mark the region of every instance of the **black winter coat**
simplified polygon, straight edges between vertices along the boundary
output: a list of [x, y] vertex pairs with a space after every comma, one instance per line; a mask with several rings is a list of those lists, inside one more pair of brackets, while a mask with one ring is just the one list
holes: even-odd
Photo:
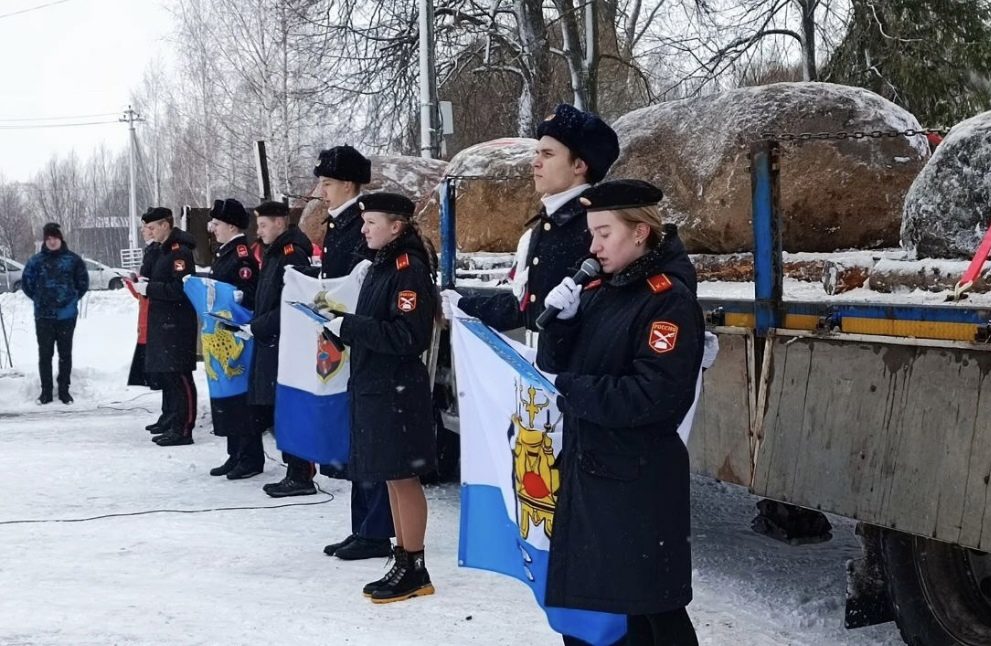
[[181, 229], [173, 229], [169, 238], [163, 243], [147, 274], [148, 281], [147, 292], [148, 303], [147, 336], [145, 363], [146, 372], [157, 373], [174, 373], [193, 372], [196, 362], [197, 317], [194, 309], [183, 291], [182, 277], [193, 274], [195, 270], [193, 252], [195, 241], [191, 235]]
[[255, 405], [274, 406], [278, 366], [278, 346], [281, 326], [280, 311], [285, 268], [289, 266], [307, 268], [310, 264], [311, 242], [299, 228], [292, 227], [280, 236], [265, 250], [254, 300], [254, 317], [251, 323], [251, 329], [255, 342], [249, 390], [249, 403]]
[[158, 258], [161, 253], [161, 244], [157, 242], [149, 242], [146, 246], [143, 252], [142, 263], [138, 275], [140, 276], [147, 277]]
[[[587, 228], [587, 218], [585, 209], [576, 198], [567, 202], [549, 217], [543, 209], [531, 220], [533, 226], [525, 264], [529, 269], [526, 292], [521, 302], [510, 292], [487, 296], [467, 296], [460, 299], [458, 306], [468, 315], [478, 318], [492, 328], [503, 331], [524, 327], [529, 330], [537, 330], [536, 321], [544, 308], [543, 303], [548, 293], [566, 277], [574, 274], [589, 254], [591, 238]], [[515, 271], [522, 271], [524, 267], [516, 267]]]
[[245, 237], [240, 236], [225, 244], [216, 252], [209, 276], [218, 281], [233, 285], [243, 293], [241, 305], [249, 309], [253, 309], [256, 289], [259, 277], [259, 271], [258, 264], [248, 245]]
[[364, 259], [373, 260], [376, 254], [369, 249], [361, 232], [363, 221], [357, 202], [348, 207], [335, 218], [328, 217], [327, 224], [328, 228], [323, 243], [320, 278], [336, 278], [348, 275], [354, 267]]
[[563, 447], [559, 462], [561, 484], [555, 513], [546, 594], [546, 605], [637, 615], [664, 612], [686, 606], [692, 598], [691, 577], [689, 466], [687, 451], [676, 430], [691, 406], [704, 346], [704, 319], [695, 296], [695, 273], [680, 241], [674, 236], [618, 274], [590, 284], [583, 293], [578, 316], [568, 321], [555, 321], [544, 330], [538, 345], [538, 366], [557, 375], [558, 405], [563, 414]]
[[351, 349], [351, 375], [348, 386], [351, 417], [349, 476], [356, 481], [378, 482], [420, 476], [436, 469], [436, 447], [433, 408], [428, 372], [420, 357], [430, 346], [438, 303], [436, 288], [424, 246], [414, 234], [408, 232], [378, 252], [361, 289], [354, 314], [344, 314], [340, 337]]

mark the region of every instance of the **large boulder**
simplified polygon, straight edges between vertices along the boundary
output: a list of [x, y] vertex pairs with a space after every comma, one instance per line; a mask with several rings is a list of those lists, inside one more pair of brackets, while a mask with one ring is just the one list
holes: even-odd
[[[366, 192], [383, 191], [396, 192], [406, 195], [423, 208], [430, 199], [433, 190], [444, 174], [447, 163], [441, 160], [404, 156], [370, 155], [372, 169], [371, 182], [362, 189]], [[327, 216], [328, 207], [319, 196], [319, 191], [314, 180], [314, 187], [309, 196], [313, 198], [297, 206], [304, 206], [299, 226], [315, 244], [322, 244], [326, 231], [325, 220]]]
[[902, 231], [902, 243], [905, 248], [920, 257], [957, 258], [971, 258], [989, 225], [991, 218], [991, 112], [986, 112], [955, 125], [913, 183], [905, 200]]
[[[452, 158], [444, 175], [458, 178], [456, 187], [457, 246], [461, 252], [492, 251], [514, 251], [526, 221], [538, 212], [540, 196], [534, 191], [531, 165], [537, 141], [525, 138], [506, 138], [481, 143], [461, 151]], [[439, 243], [439, 204], [433, 199], [419, 215], [424, 234]]]
[[[748, 155], [751, 145], [767, 132], [789, 133], [920, 129], [913, 115], [868, 90], [825, 83], [783, 83], [738, 89], [715, 95], [669, 102], [640, 109], [623, 116], [614, 124], [622, 150], [609, 178], [640, 178], [657, 184], [667, 194], [661, 205], [666, 219], [677, 224], [689, 250], [698, 253], [728, 253], [752, 250], [751, 193]], [[870, 248], [898, 245], [904, 195], [929, 155], [927, 141], [923, 136], [782, 143], [780, 182], [784, 248], [789, 251], [830, 251], [849, 248]]]

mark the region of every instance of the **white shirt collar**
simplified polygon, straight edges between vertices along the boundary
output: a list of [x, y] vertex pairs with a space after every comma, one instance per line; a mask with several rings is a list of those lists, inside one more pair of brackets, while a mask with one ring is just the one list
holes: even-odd
[[592, 185], [585, 183], [557, 194], [549, 195], [545, 195], [541, 200], [548, 216], [552, 215], [569, 201], [580, 195]]
[[358, 201], [361, 195], [359, 195], [346, 202], [340, 206], [335, 209], [330, 209], [328, 212], [331, 217], [335, 219], [344, 211], [349, 207]]

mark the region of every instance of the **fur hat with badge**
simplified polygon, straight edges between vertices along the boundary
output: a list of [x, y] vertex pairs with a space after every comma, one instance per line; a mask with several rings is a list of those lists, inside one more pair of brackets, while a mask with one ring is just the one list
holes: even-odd
[[243, 205], [236, 199], [229, 198], [225, 200], [215, 200], [209, 215], [214, 219], [229, 224], [243, 230], [248, 228], [249, 224], [249, 217], [247, 212]]
[[321, 151], [319, 155], [319, 163], [314, 169], [314, 176], [319, 177], [326, 177], [344, 181], [353, 182], [359, 185], [368, 184], [371, 179], [371, 162], [355, 149], [348, 144]]
[[538, 126], [537, 137], [549, 136], [562, 143], [587, 164], [588, 170], [587, 178], [589, 183], [594, 184], [602, 180], [619, 155], [619, 147], [618, 138], [614, 130], [595, 114], [582, 111], [568, 104], [559, 104], [554, 113]]

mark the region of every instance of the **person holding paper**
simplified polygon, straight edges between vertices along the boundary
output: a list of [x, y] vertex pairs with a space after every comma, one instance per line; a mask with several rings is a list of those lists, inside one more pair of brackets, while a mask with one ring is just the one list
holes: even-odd
[[627, 615], [629, 646], [695, 646], [698, 642], [685, 608], [692, 598], [691, 575], [689, 466], [687, 448], [676, 431], [694, 402], [696, 382], [703, 358], [704, 318], [696, 298], [696, 273], [673, 226], [663, 226], [656, 205], [663, 196], [658, 188], [636, 179], [602, 183], [581, 195], [592, 237], [590, 250], [602, 266], [603, 277], [580, 288], [568, 277], [550, 292], [543, 304], [561, 311], [542, 333], [537, 356], [538, 367], [553, 374], [563, 421], [563, 449], [559, 459], [561, 484], [554, 519], [545, 604]]
[[429, 375], [421, 357], [430, 344], [438, 306], [433, 253], [429, 252], [413, 221], [414, 203], [404, 196], [390, 193], [373, 193], [362, 196], [358, 202], [364, 223], [362, 231], [369, 248], [377, 252], [364, 282], [353, 314], [339, 312], [325, 327], [351, 349], [351, 375], [348, 387], [351, 409], [349, 474], [355, 481], [386, 482], [397, 541], [394, 566], [385, 576], [364, 586], [363, 592], [375, 603], [389, 603], [435, 592], [424, 561], [424, 540], [427, 518], [427, 504], [419, 477], [436, 469], [435, 430]]

